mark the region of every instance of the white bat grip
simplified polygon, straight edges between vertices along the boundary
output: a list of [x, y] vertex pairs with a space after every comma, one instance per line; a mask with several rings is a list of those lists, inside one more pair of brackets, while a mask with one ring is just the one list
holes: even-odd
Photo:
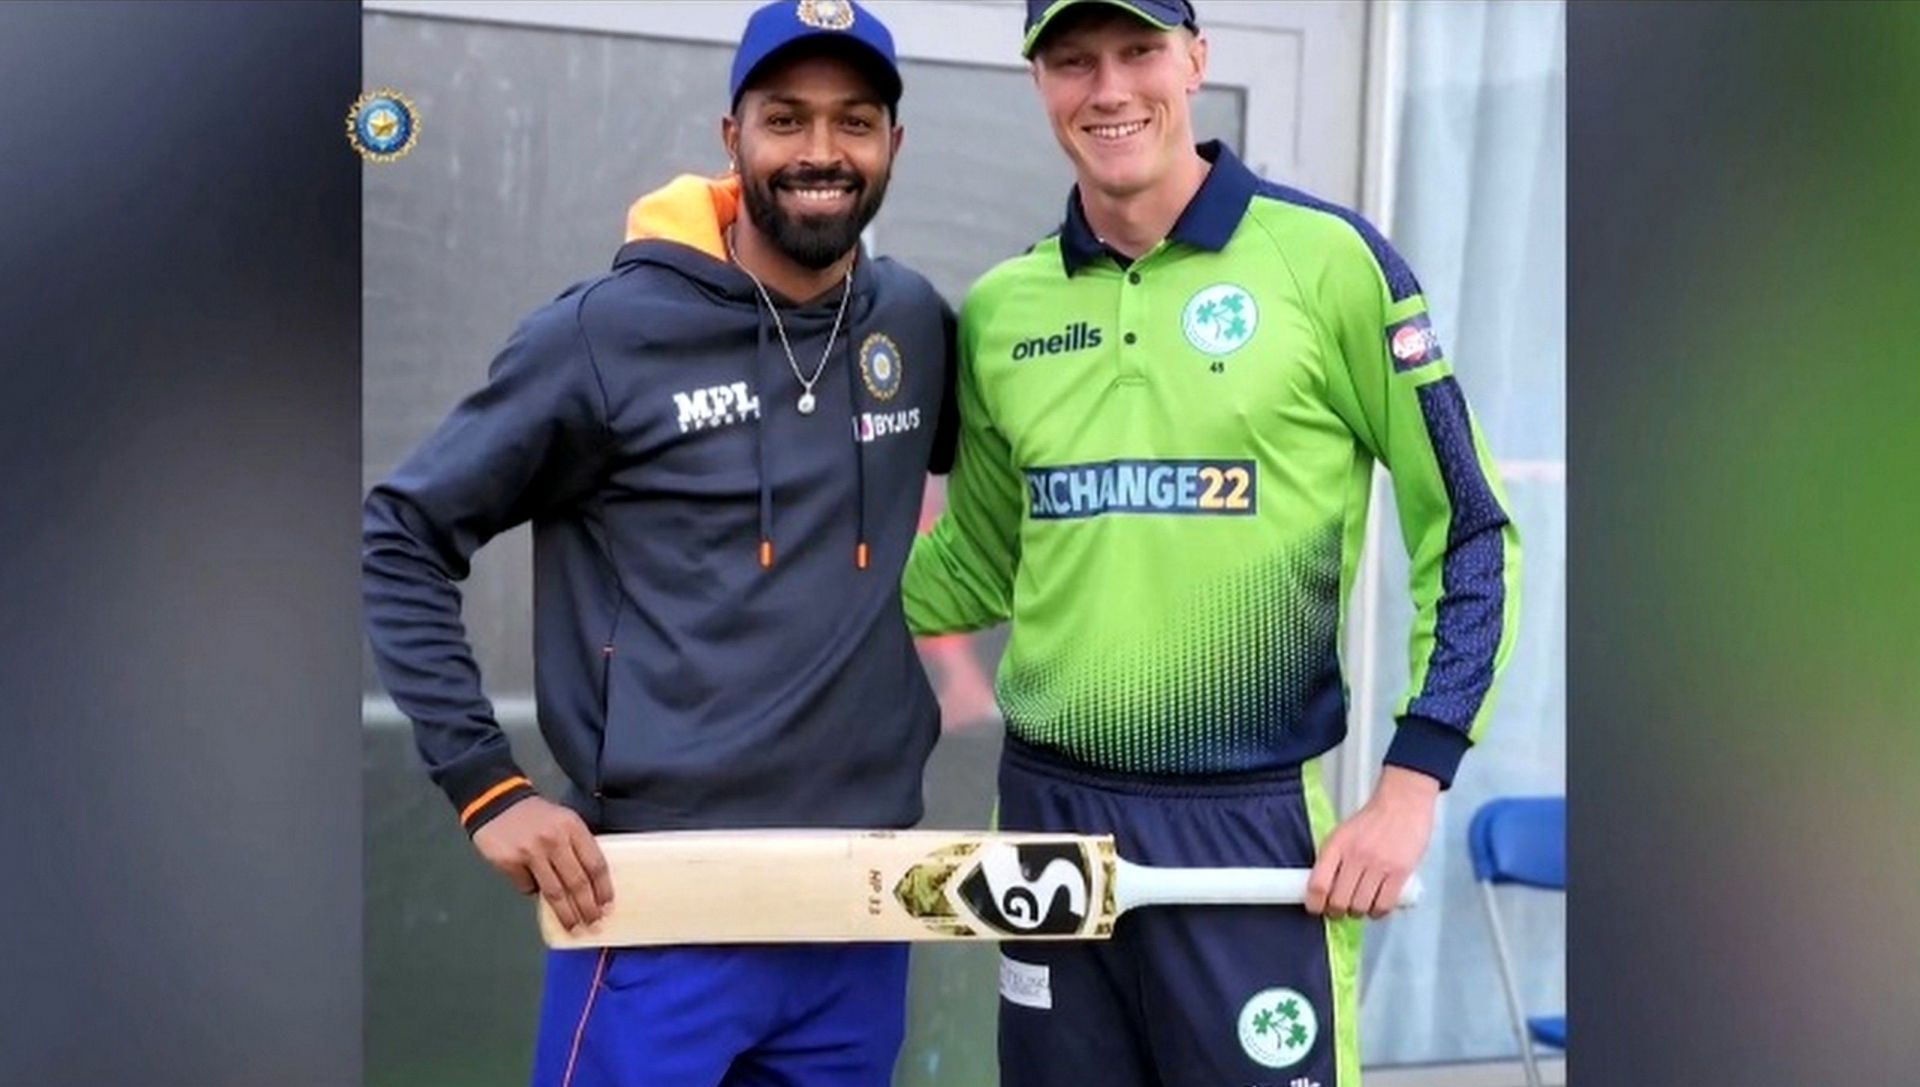
[[[1116, 906], [1121, 913], [1134, 907], [1176, 904], [1272, 904], [1299, 905], [1305, 902], [1310, 868], [1167, 868], [1143, 866], [1116, 858], [1115, 889]], [[1403, 907], [1417, 904], [1424, 890], [1419, 875], [1412, 875], [1403, 888], [1399, 905]]]

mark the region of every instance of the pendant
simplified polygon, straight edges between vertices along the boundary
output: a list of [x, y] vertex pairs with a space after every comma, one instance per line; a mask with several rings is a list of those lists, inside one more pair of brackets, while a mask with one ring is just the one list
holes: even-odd
[[810, 415], [814, 412], [816, 404], [815, 398], [811, 391], [804, 391], [798, 399], [797, 408], [801, 415]]

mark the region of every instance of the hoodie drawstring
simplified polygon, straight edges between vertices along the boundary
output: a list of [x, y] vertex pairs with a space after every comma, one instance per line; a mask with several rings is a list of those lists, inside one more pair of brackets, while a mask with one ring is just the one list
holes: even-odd
[[767, 313], [755, 306], [758, 323], [758, 344], [755, 356], [755, 386], [759, 389], [762, 408], [755, 413], [755, 451], [757, 478], [759, 490], [759, 523], [760, 535], [758, 555], [759, 565], [764, 569], [770, 569], [774, 563], [772, 492], [767, 469], [765, 427], [766, 405], [771, 394], [771, 387], [765, 379], [767, 368], [764, 361], [770, 352], [770, 344]]
[[[856, 569], [865, 570], [870, 567], [870, 548], [867, 537], [866, 441], [862, 432], [857, 389], [859, 382], [857, 358], [850, 335], [842, 346], [846, 362], [849, 408], [852, 422], [856, 467], [856, 544], [854, 562]], [[773, 495], [766, 463], [765, 407], [755, 414], [755, 454], [759, 493], [759, 535], [758, 562], [763, 569], [770, 569], [775, 563], [775, 548], [773, 534]], [[765, 382], [765, 360], [770, 352], [767, 314], [758, 311], [758, 344], [755, 356], [755, 382], [764, 406], [771, 387]]]
[[860, 383], [856, 355], [853, 345], [856, 337], [850, 333], [844, 345], [847, 368], [848, 396], [856, 457], [856, 546], [854, 559], [856, 569], [863, 570], [868, 569], [870, 552], [866, 532], [866, 507], [865, 466], [867, 442], [861, 428], [861, 418], [857, 387]]

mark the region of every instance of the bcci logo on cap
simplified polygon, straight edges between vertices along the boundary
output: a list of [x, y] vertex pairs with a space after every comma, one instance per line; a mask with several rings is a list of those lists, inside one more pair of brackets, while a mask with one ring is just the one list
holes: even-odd
[[854, 9], [848, 0], [801, 0], [797, 7], [796, 16], [805, 25], [825, 30], [847, 30], [853, 25], [855, 17]]
[[382, 163], [395, 161], [410, 152], [416, 143], [420, 126], [418, 109], [407, 97], [389, 88], [382, 88], [362, 94], [352, 106], [346, 120], [347, 139], [354, 150], [368, 161]]
[[899, 392], [903, 377], [901, 355], [898, 347], [886, 334], [874, 333], [865, 338], [859, 351], [859, 367], [865, 385], [871, 395], [881, 401], [890, 400]]

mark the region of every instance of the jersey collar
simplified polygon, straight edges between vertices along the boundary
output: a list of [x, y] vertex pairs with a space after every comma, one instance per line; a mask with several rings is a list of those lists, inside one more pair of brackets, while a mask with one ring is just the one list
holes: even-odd
[[[1213, 165], [1208, 176], [1172, 227], [1168, 239], [1210, 251], [1222, 250], [1234, 234], [1256, 190], [1258, 179], [1225, 144], [1215, 140], [1196, 145], [1198, 153]], [[1082, 211], [1077, 184], [1070, 194], [1064, 222], [1060, 232], [1060, 248], [1066, 273], [1071, 276], [1109, 252], [1088, 224]]]

